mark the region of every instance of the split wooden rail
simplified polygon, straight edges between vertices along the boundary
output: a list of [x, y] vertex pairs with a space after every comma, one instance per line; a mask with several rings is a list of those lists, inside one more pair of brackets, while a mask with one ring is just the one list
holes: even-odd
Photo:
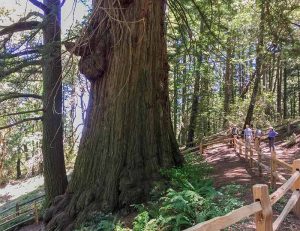
[[[270, 195], [268, 186], [264, 184], [257, 184], [253, 186], [253, 198], [254, 202], [252, 204], [244, 206], [229, 213], [223, 216], [217, 217], [184, 230], [187, 231], [214, 231], [224, 229], [254, 214], [254, 219], [257, 231], [276, 231], [280, 226], [290, 211], [293, 211], [296, 216], [300, 218], [300, 159], [294, 161], [292, 165], [289, 164], [280, 159], [276, 158], [276, 152], [273, 150], [270, 157], [262, 152], [262, 150], [256, 145], [255, 149], [252, 145], [247, 148], [244, 143], [236, 139], [232, 139], [236, 152], [239, 156], [244, 157], [251, 167], [257, 163], [259, 174], [262, 175], [262, 169], [266, 170], [270, 173], [271, 181], [271, 185], [274, 189], [277, 180], [283, 184], [275, 192]], [[292, 194], [286, 205], [281, 213], [273, 223], [273, 213], [272, 206], [290, 191], [292, 189]], [[279, 165], [291, 171], [291, 178], [287, 179], [278, 172], [278, 165]], [[262, 156], [269, 158], [271, 167], [269, 167], [262, 163]], [[200, 149], [204, 147], [200, 144]]]
[[[267, 171], [267, 173], [271, 175], [270, 176], [271, 187], [274, 188], [276, 187], [276, 181], [279, 181], [281, 183], [285, 183], [287, 180], [283, 175], [279, 173], [278, 169], [279, 165], [285, 169], [289, 172], [292, 172], [292, 165], [289, 164], [284, 161], [277, 158], [277, 154], [275, 150], [273, 149], [272, 148], [271, 155], [267, 155], [269, 154], [263, 152], [261, 148], [257, 145], [256, 146], [252, 145], [251, 144], [248, 148], [245, 144], [245, 143], [237, 139], [233, 139], [235, 151], [238, 155], [246, 160], [249, 164], [250, 168], [253, 168], [255, 164], [256, 166], [257, 164], [259, 175], [260, 176], [262, 176], [263, 169]], [[263, 163], [262, 158], [263, 156], [265, 160], [267, 158], [270, 162], [270, 167]]]
[[39, 221], [39, 209], [41, 208], [44, 198], [45, 195], [42, 195], [27, 201], [23, 203], [17, 203], [13, 206], [0, 212], [0, 230], [5, 231], [15, 230], [17, 227], [25, 223], [34, 220], [37, 224]]

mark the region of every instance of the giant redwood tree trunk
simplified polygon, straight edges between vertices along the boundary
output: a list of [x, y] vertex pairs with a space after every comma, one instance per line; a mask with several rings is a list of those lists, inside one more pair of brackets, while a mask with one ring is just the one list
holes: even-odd
[[60, 0], [44, 0], [44, 3], [49, 10], [49, 11], [45, 13], [46, 26], [43, 28], [44, 42], [45, 47], [43, 53], [43, 103], [44, 107], [43, 120], [43, 145], [42, 143], [44, 168], [45, 188], [47, 200], [49, 203], [55, 197], [64, 193], [67, 186], [67, 181], [64, 158], [63, 143], [62, 109], [62, 74], [61, 51], [61, 32], [60, 28], [61, 12]]
[[53, 207], [49, 209], [45, 217], [46, 222], [53, 218], [47, 226], [48, 230], [72, 230], [74, 221], [80, 222], [91, 210], [100, 210], [106, 212], [115, 211], [143, 201], [147, 198], [155, 180], [161, 180], [160, 169], [177, 165], [181, 163], [181, 158], [172, 128], [168, 96], [168, 69], [164, 31], [164, 10], [166, 2], [162, 0], [152, 1], [143, 0], [135, 1], [129, 0], [125, 1], [95, 0], [93, 4], [93, 13], [88, 27], [82, 39], [73, 47], [66, 43], [67, 49], [72, 49], [74, 53], [82, 57], [79, 65], [80, 71], [91, 81], [91, 89], [87, 117], [72, 179], [68, 187], [66, 195], [56, 200]]

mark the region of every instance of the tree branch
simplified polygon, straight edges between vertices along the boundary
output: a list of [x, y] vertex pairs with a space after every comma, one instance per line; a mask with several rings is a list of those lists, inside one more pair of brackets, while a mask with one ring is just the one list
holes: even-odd
[[33, 17], [38, 17], [42, 19], [44, 19], [44, 15], [42, 13], [33, 11], [34, 12], [29, 12], [25, 17], [21, 18], [20, 18], [19, 22], [24, 21], [25, 21], [30, 18]]
[[[32, 94], [18, 93], [8, 93], [10, 94], [2, 95], [3, 97], [4, 98], [0, 98], [0, 103], [1, 103], [8, 100], [12, 99], [21, 98], [31, 98], [38, 99], [42, 100], [42, 96], [36, 94]], [[0, 96], [1, 97], [1, 94]]]
[[50, 9], [45, 5], [41, 2], [40, 2], [37, 0], [29, 0], [29, 2], [30, 2], [35, 6], [39, 8], [44, 11], [45, 15], [46, 14], [50, 12]]
[[29, 50], [21, 51], [19, 52], [11, 54], [13, 53], [6, 53], [0, 54], [0, 59], [9, 58], [13, 58], [21, 56], [26, 55], [36, 54], [40, 52], [39, 51], [38, 49], [33, 49]]
[[292, 24], [300, 28], [300, 24], [292, 22]]
[[61, 7], [65, 4], [66, 0], [62, 0], [60, 7], [61, 5]]
[[37, 65], [41, 65], [41, 61], [39, 60], [34, 60], [30, 61], [26, 61], [10, 69], [0, 72], [0, 80], [8, 76], [9, 75], [19, 71], [26, 67], [31, 66]]
[[4, 117], [17, 115], [28, 114], [32, 113], [39, 112], [43, 111], [43, 109], [37, 109], [35, 110], [25, 111], [10, 113], [2, 115], [0, 115], [0, 117]]
[[31, 118], [27, 118], [16, 122], [5, 126], [0, 127], [0, 130], [6, 129], [20, 124], [26, 122], [31, 121], [35, 121], [42, 120], [43, 117], [33, 117]]
[[29, 30], [36, 29], [40, 27], [42, 23], [38, 21], [20, 21], [6, 27], [0, 31], [0, 36], [2, 36], [8, 34], [12, 34], [12, 33], [24, 31]]

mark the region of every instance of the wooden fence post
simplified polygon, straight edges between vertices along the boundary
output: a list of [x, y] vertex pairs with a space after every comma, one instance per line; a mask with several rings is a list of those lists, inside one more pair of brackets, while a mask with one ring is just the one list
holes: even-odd
[[261, 164], [262, 160], [262, 151], [260, 147], [257, 151], [258, 157], [258, 164], [259, 162], [258, 167], [259, 176], [261, 177], [262, 175], [262, 168], [260, 164]]
[[[293, 213], [299, 218], [300, 218], [300, 201], [299, 199], [293, 209]], [[298, 159], [293, 161], [293, 173], [297, 171], [300, 171], [300, 159]], [[294, 190], [292, 191], [299, 190], [300, 190], [300, 176], [295, 182], [292, 188]]]
[[249, 150], [245, 141], [245, 158], [247, 162], [248, 160], [248, 154]]
[[259, 231], [273, 231], [272, 220], [273, 213], [268, 190], [268, 186], [263, 184], [257, 184], [253, 186], [253, 195], [254, 201], [260, 201], [262, 207], [262, 211], [255, 214], [255, 218], [256, 230]]
[[201, 139], [199, 147], [199, 153], [200, 155], [203, 154], [203, 144]]
[[270, 172], [271, 176], [271, 187], [274, 188], [276, 187], [276, 179], [273, 174], [273, 173], [277, 171], [276, 153], [274, 149], [272, 149], [271, 152], [271, 174]]
[[254, 167], [253, 166], [253, 158], [252, 160], [253, 156], [253, 151], [250, 145], [250, 159], [249, 160], [250, 168]]
[[19, 214], [19, 203], [16, 203], [16, 216], [19, 216], [20, 212]]
[[34, 219], [36, 224], [39, 223], [39, 217], [38, 212], [37, 203], [35, 200], [34, 205], [34, 209], [33, 207], [34, 211]]
[[259, 144], [259, 138], [254, 138], [254, 145], [256, 150], [258, 151], [259, 146], [258, 142]]

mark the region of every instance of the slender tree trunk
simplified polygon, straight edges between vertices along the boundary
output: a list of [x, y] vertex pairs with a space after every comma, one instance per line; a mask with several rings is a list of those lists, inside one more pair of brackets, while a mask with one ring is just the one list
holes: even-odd
[[298, 70], [298, 77], [297, 75], [298, 79], [298, 114], [300, 117], [300, 70]]
[[22, 174], [21, 171], [21, 159], [18, 155], [16, 166], [16, 174], [17, 172], [16, 178], [19, 179], [20, 179]]
[[182, 144], [186, 143], [187, 119], [187, 114], [186, 110], [187, 106], [187, 80], [186, 82], [187, 76], [187, 64], [186, 55], [184, 55], [183, 59], [183, 63], [184, 67], [182, 73], [182, 97], [181, 114], [181, 118], [180, 137], [180, 143]]
[[194, 87], [194, 91], [192, 101], [192, 106], [189, 125], [188, 132], [188, 134], [187, 143], [191, 143], [194, 139], [196, 127], [196, 121], [198, 113], [199, 105], [200, 86], [200, 69], [202, 62], [202, 54], [200, 54], [198, 59]]
[[296, 116], [296, 100], [297, 96], [295, 87], [293, 87], [293, 97], [292, 102], [293, 100], [292, 107], [292, 117], [295, 118]]
[[277, 112], [279, 115], [279, 119], [283, 118], [282, 117], [282, 73], [283, 75], [282, 70], [280, 56], [278, 56], [277, 65], [278, 84], [277, 85]]
[[177, 136], [177, 124], [178, 122], [177, 117], [178, 109], [177, 111], [178, 103], [178, 81], [177, 83], [178, 79], [178, 67], [176, 64], [174, 67], [174, 78], [173, 89], [174, 93], [173, 110], [173, 123], [175, 136]]
[[[164, 17], [165, 1], [153, 1], [150, 5], [147, 0], [133, 1], [126, 1], [94, 0], [93, 5], [94, 9], [87, 33], [83, 37], [79, 44], [85, 44], [89, 37], [89, 49], [83, 49], [83, 53], [78, 53], [81, 57], [79, 66], [80, 70], [91, 82], [91, 91], [86, 121], [72, 178], [65, 196], [56, 200], [58, 205], [49, 209], [45, 217], [46, 223], [52, 217], [54, 217], [48, 225], [48, 230], [74, 230], [72, 222], [77, 218], [78, 223], [84, 219], [90, 211], [99, 210], [104, 212], [115, 211], [146, 200], [155, 181], [163, 179], [160, 173], [160, 168], [167, 168], [180, 164], [182, 161], [172, 127], [168, 94], [168, 69], [165, 38]], [[98, 29], [93, 33], [93, 27]], [[112, 13], [108, 16], [106, 12]], [[121, 20], [125, 24], [120, 24]]]
[[64, 193], [67, 185], [67, 181], [64, 158], [63, 143], [62, 105], [62, 81], [61, 44], [61, 31], [60, 27], [61, 21], [61, 13], [60, 0], [44, 0], [44, 4], [51, 10], [49, 14], [45, 16], [48, 24], [43, 28], [45, 50], [43, 52], [43, 99], [44, 108], [43, 119], [43, 146], [42, 144], [44, 167], [45, 187], [46, 197], [49, 202], [55, 197]]
[[258, 42], [256, 50], [257, 55], [256, 62], [256, 77], [254, 83], [252, 95], [250, 101], [250, 105], [249, 105], [245, 121], [244, 127], [245, 129], [246, 125], [251, 123], [253, 116], [253, 114], [259, 89], [259, 86], [261, 75], [262, 61], [264, 38], [265, 10], [265, 0], [262, 0], [260, 8], [261, 8], [260, 24], [259, 29]]
[[226, 64], [224, 80], [224, 114], [223, 127], [226, 127], [227, 125], [228, 120], [227, 117], [229, 115], [230, 111], [230, 103], [232, 99], [232, 85], [231, 81], [232, 77], [232, 66], [231, 62], [232, 56], [232, 39], [230, 38], [228, 38], [227, 43], [227, 49]]
[[283, 118], [286, 119], [288, 118], [288, 100], [287, 83], [287, 78], [288, 72], [287, 74], [287, 69], [288, 68], [284, 67], [283, 76]]

